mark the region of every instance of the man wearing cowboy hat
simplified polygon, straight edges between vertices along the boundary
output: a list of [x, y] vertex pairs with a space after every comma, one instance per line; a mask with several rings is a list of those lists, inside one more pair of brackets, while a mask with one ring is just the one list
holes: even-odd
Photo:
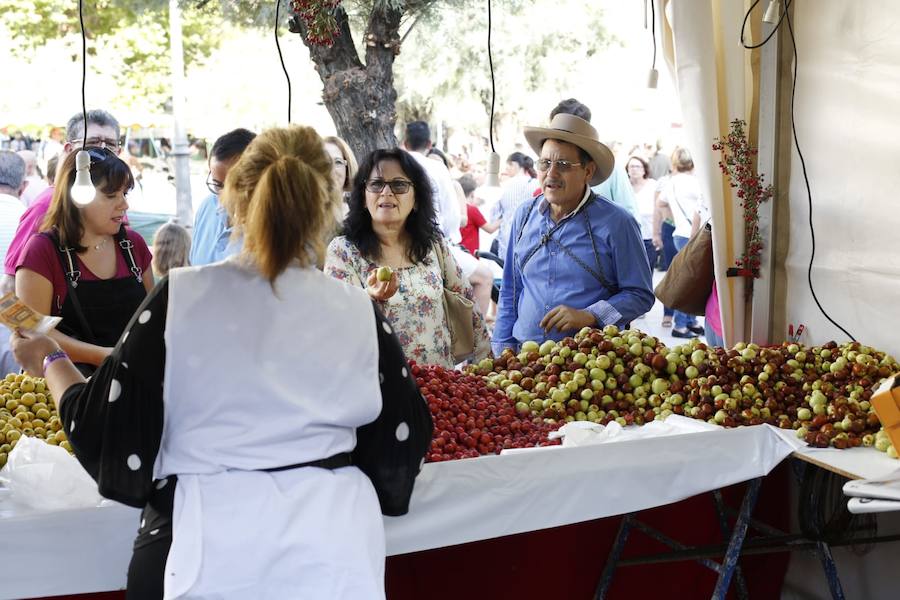
[[654, 302], [651, 274], [637, 222], [626, 210], [595, 194], [590, 186], [599, 184], [609, 177], [614, 167], [614, 155], [598, 138], [596, 130], [585, 120], [573, 115], [561, 113], [554, 116], [548, 128], [526, 127], [524, 133], [529, 144], [540, 157], [536, 162], [542, 194], [517, 208], [506, 252], [503, 280], [492, 342], [495, 356], [508, 347], [515, 350], [526, 340], [560, 339], [572, 335], [585, 326], [625, 325], [651, 308]]

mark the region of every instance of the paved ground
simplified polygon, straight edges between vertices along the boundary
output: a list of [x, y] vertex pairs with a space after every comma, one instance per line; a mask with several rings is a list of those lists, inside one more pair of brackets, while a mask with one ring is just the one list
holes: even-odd
[[[689, 340], [671, 337], [672, 327], [666, 328], [662, 327], [663, 309], [662, 304], [657, 300], [652, 309], [644, 317], [636, 319], [632, 322], [632, 327], [640, 330], [645, 333], [652, 335], [663, 341], [666, 345], [670, 347], [684, 343]], [[665, 274], [655, 270], [653, 279], [654, 287], [660, 282]], [[698, 324], [703, 325], [704, 317], [697, 317]]]

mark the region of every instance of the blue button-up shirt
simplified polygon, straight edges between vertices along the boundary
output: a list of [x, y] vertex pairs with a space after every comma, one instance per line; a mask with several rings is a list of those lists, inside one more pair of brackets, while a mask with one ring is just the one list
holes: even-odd
[[229, 226], [227, 213], [215, 194], [211, 194], [204, 200], [195, 216], [192, 238], [192, 243], [190, 259], [192, 265], [203, 265], [220, 261], [241, 251], [242, 245], [241, 240], [231, 241], [232, 228]]
[[598, 326], [609, 324], [624, 325], [650, 310], [655, 301], [652, 289], [652, 278], [638, 224], [628, 211], [587, 191], [580, 207], [559, 221], [563, 224], [552, 236], [595, 272], [598, 266], [588, 229], [590, 227], [603, 276], [616, 290], [607, 289], [589, 272], [552, 241], [540, 246], [522, 270], [522, 262], [556, 224], [552, 219], [547, 201], [541, 195], [534, 201], [524, 203], [516, 212], [508, 245], [496, 321], [492, 339], [492, 350], [496, 356], [506, 347], [517, 349], [523, 341], [558, 340], [577, 332], [555, 330], [545, 333], [539, 324], [547, 312], [561, 304], [594, 314]]

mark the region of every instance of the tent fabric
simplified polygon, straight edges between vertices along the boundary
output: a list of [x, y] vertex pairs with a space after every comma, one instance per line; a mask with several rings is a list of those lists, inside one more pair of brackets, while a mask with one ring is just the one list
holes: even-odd
[[[900, 255], [895, 242], [900, 223], [894, 194], [900, 187], [900, 172], [896, 167], [896, 141], [900, 135], [900, 124], [896, 117], [896, 100], [900, 95], [900, 43], [894, 0], [868, 0], [856, 3], [796, 3], [793, 14], [799, 66], [795, 103], [796, 126], [811, 186], [816, 245], [812, 276], [815, 292], [824, 309], [859, 341], [900, 357], [900, 338], [896, 336], [900, 301]], [[805, 323], [804, 343], [843, 342], [849, 338], [823, 316], [816, 305], [807, 283], [811, 244], [807, 193], [800, 161], [789, 135], [781, 136], [780, 168], [789, 173], [778, 182], [789, 187], [777, 217], [779, 266], [772, 326], [783, 336], [788, 324]], [[781, 129], [789, 131], [792, 52], [788, 30], [784, 29], [783, 47], [787, 55], [782, 67]]]
[[743, 2], [720, 2], [716, 0], [657, 0], [661, 10], [660, 26], [663, 53], [677, 83], [683, 113], [686, 136], [695, 164], [695, 172], [708, 199], [713, 223], [716, 279], [725, 341], [728, 346], [745, 338], [745, 319], [744, 281], [737, 278], [728, 279], [725, 274], [742, 250], [744, 235], [739, 203], [718, 168], [719, 155], [710, 149], [714, 139], [727, 133], [730, 121], [736, 118], [751, 121], [756, 94], [755, 75], [750, 66], [750, 59], [738, 42], [745, 8]]

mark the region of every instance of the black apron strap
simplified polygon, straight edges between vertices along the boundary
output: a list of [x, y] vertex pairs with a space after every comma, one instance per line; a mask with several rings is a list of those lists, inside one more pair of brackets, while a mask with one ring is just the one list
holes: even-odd
[[127, 237], [125, 226], [122, 225], [115, 237], [117, 243], [128, 267], [130, 271], [139, 283], [143, 283], [142, 274], [142, 269], [136, 263], [132, 250], [135, 246]]
[[77, 260], [72, 249], [62, 246], [55, 231], [41, 233], [51, 240], [58, 251], [58, 255], [65, 277], [67, 288], [67, 295], [70, 300], [82, 334], [79, 339], [87, 343], [96, 344], [96, 337], [87, 321], [80, 303], [76, 289], [82, 273], [77, 268]]

